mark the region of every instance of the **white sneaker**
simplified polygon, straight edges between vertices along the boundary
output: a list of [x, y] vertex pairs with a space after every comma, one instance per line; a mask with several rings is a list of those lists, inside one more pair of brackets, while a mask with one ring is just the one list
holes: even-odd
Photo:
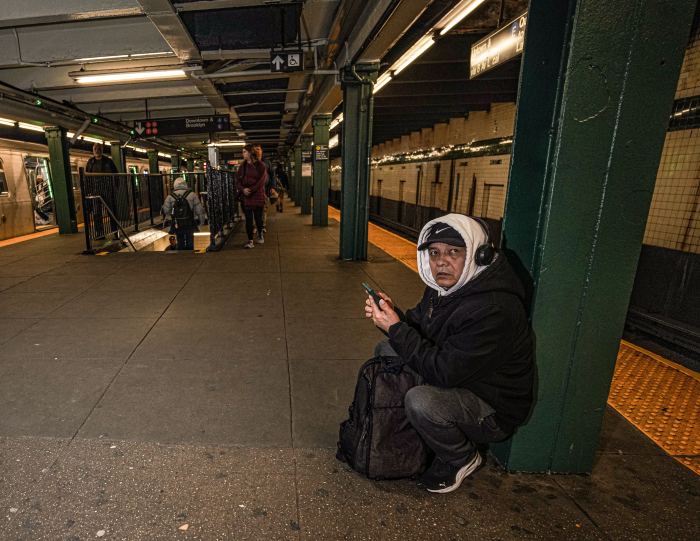
[[243, 248], [247, 249], [251, 249], [254, 248], [255, 245], [252, 239], [243, 245]]
[[260, 244], [264, 244], [264, 236], [261, 234], [256, 240], [257, 243]]

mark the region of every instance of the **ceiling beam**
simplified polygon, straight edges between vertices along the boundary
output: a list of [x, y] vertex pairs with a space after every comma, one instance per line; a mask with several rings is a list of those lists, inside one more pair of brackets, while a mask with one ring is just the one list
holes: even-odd
[[[158, 30], [181, 61], [187, 63], [202, 61], [200, 52], [184, 24], [169, 0], [138, 0], [145, 14]], [[207, 99], [216, 112], [220, 114], [229, 114], [231, 118], [231, 124], [235, 126], [239, 124], [237, 116], [230, 108], [225, 98], [212, 82], [192, 77], [192, 72], [188, 72], [189, 77], [199, 90]]]
[[142, 15], [142, 10], [135, 0], [76, 0], [57, 2], [49, 2], [45, 0], [3, 0], [0, 15], [0, 28], [18, 28], [26, 26], [30, 26], [72, 22], [84, 20], [92, 20], [102, 18], [112, 18]]

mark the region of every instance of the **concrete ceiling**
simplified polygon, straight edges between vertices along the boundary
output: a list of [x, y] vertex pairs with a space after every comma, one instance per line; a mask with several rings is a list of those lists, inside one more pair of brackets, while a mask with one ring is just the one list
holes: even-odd
[[[40, 95], [47, 103], [46, 110], [34, 109], [34, 120], [46, 121], [75, 115], [77, 124], [80, 112], [100, 116], [114, 133], [121, 130], [126, 137], [135, 120], [219, 114], [229, 114], [232, 132], [213, 134], [213, 139], [259, 142], [270, 151], [292, 143], [308, 126], [313, 113], [334, 111], [342, 99], [335, 71], [346, 62], [361, 59], [382, 59], [384, 64], [411, 44], [430, 22], [454, 6], [458, 0], [168, 0], [4, 0], [0, 16], [0, 116], [32, 120], [32, 108], [20, 100]], [[497, 99], [513, 99], [515, 70], [506, 71], [490, 85], [486, 80], [462, 89], [468, 69], [465, 55], [471, 41], [495, 28], [505, 15], [522, 9], [523, 0], [488, 0], [475, 16], [457, 27], [428, 54], [406, 70], [378, 96], [375, 137], [392, 138], [404, 130], [446, 115], [487, 105], [492, 93]], [[183, 68], [186, 74], [183, 79], [122, 84], [80, 85], [75, 78], [80, 74]], [[300, 46], [304, 49], [306, 71], [290, 74], [270, 74], [270, 50]], [[211, 135], [203, 133], [161, 138], [150, 143], [181, 145], [193, 150], [204, 149]], [[425, 101], [414, 119], [394, 122], [397, 110], [414, 104], [416, 95]]]

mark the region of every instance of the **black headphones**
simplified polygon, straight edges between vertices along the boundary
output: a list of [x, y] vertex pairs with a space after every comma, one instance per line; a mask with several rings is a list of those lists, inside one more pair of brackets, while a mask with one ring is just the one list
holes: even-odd
[[473, 217], [471, 218], [480, 224], [486, 235], [486, 242], [478, 247], [475, 252], [474, 259], [475, 263], [479, 266], [485, 266], [491, 264], [495, 256], [496, 251], [490, 237], [490, 230], [487, 222], [481, 218]]

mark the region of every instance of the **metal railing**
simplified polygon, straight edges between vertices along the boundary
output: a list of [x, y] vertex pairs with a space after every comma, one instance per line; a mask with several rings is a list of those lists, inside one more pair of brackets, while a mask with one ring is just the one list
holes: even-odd
[[80, 167], [79, 176], [83, 217], [85, 225], [86, 251], [93, 254], [96, 240], [125, 237], [128, 242], [127, 232], [135, 233], [146, 227], [162, 225], [162, 220], [155, 221], [159, 217], [163, 218], [161, 211], [166, 198], [172, 192], [174, 180], [180, 177], [185, 179], [189, 188], [200, 198], [207, 211], [211, 241], [209, 249], [215, 250], [220, 247], [224, 238], [238, 217], [235, 195], [235, 177], [233, 173], [224, 171], [194, 172], [184, 172], [173, 174], [156, 174], [118, 173], [114, 174], [88, 173]]
[[206, 192], [210, 234], [210, 245], [209, 250], [215, 250], [220, 248], [227, 233], [232, 229], [234, 222], [239, 220], [235, 186], [235, 174], [231, 172], [215, 170], [210, 170], [206, 177]]

